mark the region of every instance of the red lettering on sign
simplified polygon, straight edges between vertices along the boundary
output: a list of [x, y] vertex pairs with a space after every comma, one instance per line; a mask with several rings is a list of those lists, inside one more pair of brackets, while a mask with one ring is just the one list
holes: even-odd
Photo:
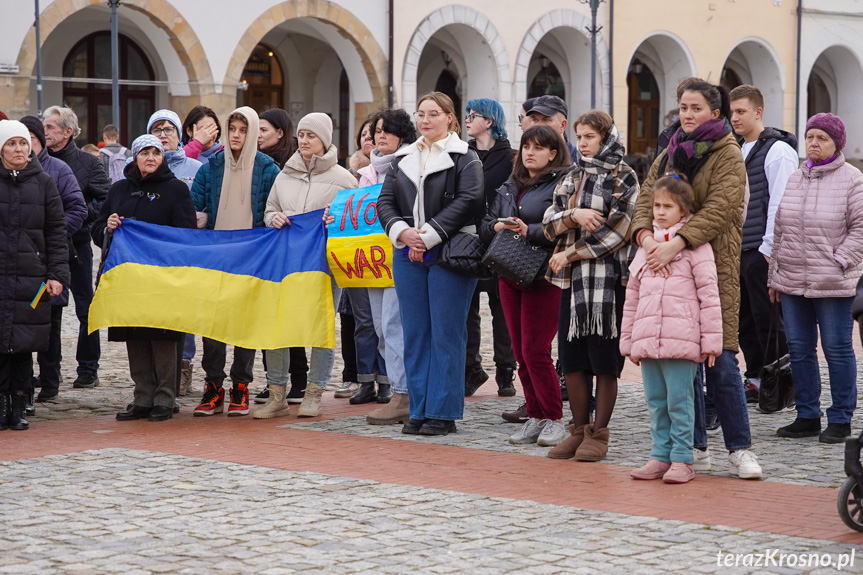
[[373, 274], [376, 278], [380, 278], [379, 272], [376, 271], [369, 262], [367, 258], [363, 249], [360, 248], [356, 250], [355, 259], [355, 264], [356, 272], [358, 277], [362, 278], [364, 273], [363, 268], [368, 268]]
[[[377, 218], [377, 211], [376, 202], [371, 202], [373, 203], [368, 204], [366, 209], [364, 215], [365, 222], [369, 225], [374, 224]], [[373, 215], [369, 219], [369, 214], [370, 210], [373, 211]]]
[[346, 202], [340, 228], [342, 232], [344, 229], [346, 218], [350, 218], [351, 224], [355, 230], [358, 230], [358, 220], [362, 204], [366, 197], [368, 197], [369, 193], [362, 196], [354, 209], [353, 204], [354, 195], [351, 195]]
[[334, 252], [331, 251], [330, 254], [333, 260], [346, 276], [349, 280], [355, 273], [358, 277], [362, 277], [361, 273], [356, 269], [356, 265], [352, 268], [349, 262], [346, 262], [347, 270], [341, 263], [337, 258]]
[[371, 253], [372, 264], [373, 264], [377, 273], [375, 273], [377, 278], [381, 278], [382, 274], [379, 268], [383, 268], [389, 278], [392, 279], [392, 274], [388, 266], [385, 265], [386, 259], [386, 252], [381, 246], [372, 246], [370, 251]]

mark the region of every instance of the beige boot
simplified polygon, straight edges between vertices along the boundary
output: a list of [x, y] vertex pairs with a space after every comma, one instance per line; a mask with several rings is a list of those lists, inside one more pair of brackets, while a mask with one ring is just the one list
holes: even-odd
[[583, 441], [576, 451], [575, 458], [578, 461], [585, 461], [594, 462], [599, 461], [605, 458], [608, 450], [609, 432], [609, 428], [603, 428], [594, 430], [589, 426], [585, 428]]
[[589, 426], [585, 425], [576, 427], [572, 423], [568, 427], [571, 435], [547, 452], [547, 457], [555, 459], [570, 459], [574, 457], [577, 450], [584, 440], [585, 434], [585, 429]]
[[253, 413], [252, 417], [256, 419], [263, 419], [287, 416], [290, 415], [290, 406], [287, 402], [285, 396], [286, 385], [268, 385], [269, 397], [265, 405], [258, 409]]
[[184, 396], [193, 391], [192, 382], [192, 368], [190, 360], [183, 359], [182, 362], [179, 390], [179, 395]]
[[316, 383], [308, 382], [305, 392], [304, 397], [297, 413], [298, 417], [316, 417], [322, 414], [321, 400], [324, 388]]
[[409, 418], [409, 400], [407, 394], [397, 393], [393, 393], [390, 402], [379, 408], [369, 413], [366, 418], [368, 423], [372, 425], [388, 425], [401, 423], [405, 423]]

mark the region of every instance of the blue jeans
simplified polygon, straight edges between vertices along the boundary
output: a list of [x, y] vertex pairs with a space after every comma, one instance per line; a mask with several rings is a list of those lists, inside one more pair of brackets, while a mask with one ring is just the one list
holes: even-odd
[[832, 404], [827, 410], [828, 422], [843, 424], [850, 423], [857, 404], [856, 361], [852, 343], [854, 321], [851, 314], [852, 297], [815, 298], [781, 294], [791, 368], [794, 381], [797, 417], [812, 419], [820, 418], [822, 414], [820, 407], [821, 379], [816, 348], [820, 331], [823, 350], [828, 366]]
[[[335, 358], [335, 349], [312, 347], [308, 381], [325, 388], [330, 378]], [[290, 348], [281, 348], [267, 351], [267, 368], [266, 376], [268, 385], [287, 386], [290, 370]], [[334, 309], [338, 309], [342, 289], [337, 286], [335, 281], [331, 279], [331, 285]]]
[[726, 447], [729, 452], [751, 448], [751, 436], [745, 394], [735, 351], [724, 350], [716, 358], [714, 366], [706, 368], [706, 379], [708, 390], [713, 396], [715, 407], [722, 429]]
[[379, 339], [375, 328], [373, 314], [367, 288], [347, 288], [348, 295], [353, 313], [355, 323], [354, 340], [357, 356], [357, 381], [361, 383], [367, 383], [371, 382], [388, 383], [386, 365], [384, 359], [379, 351]]
[[189, 360], [193, 359], [196, 353], [196, 343], [194, 334], [185, 334], [183, 346], [182, 360]]
[[404, 338], [397, 293], [394, 287], [386, 288], [368, 288], [369, 297], [375, 330], [378, 336], [378, 351], [383, 355], [387, 369], [387, 376], [394, 393], [407, 394], [408, 392], [404, 361]]
[[410, 418], [415, 419], [457, 420], [463, 418], [467, 329], [466, 322], [470, 303], [477, 280], [442, 268], [437, 263], [437, 250], [431, 250], [429, 260], [414, 263], [397, 251], [393, 261], [394, 280], [399, 303], [404, 335], [404, 357], [410, 407]]
[[694, 387], [691, 383], [694, 379], [697, 367], [695, 362], [683, 359], [657, 359], [643, 358], [641, 362], [645, 395], [650, 416], [650, 432], [652, 441], [651, 458], [668, 463], [677, 462], [693, 464], [693, 427], [695, 414], [694, 405]]
[[93, 270], [93, 254], [91, 242], [74, 243], [80, 263], [75, 269], [71, 270], [70, 290], [74, 298], [76, 315], [79, 321], [79, 330], [76, 357], [78, 363], [77, 374], [97, 374], [101, 352], [99, 331], [95, 331], [88, 335], [88, 322], [89, 308], [94, 295]]

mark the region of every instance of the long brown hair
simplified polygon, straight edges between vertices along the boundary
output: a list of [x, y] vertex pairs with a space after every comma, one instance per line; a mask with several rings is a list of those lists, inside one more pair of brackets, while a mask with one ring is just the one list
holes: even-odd
[[417, 103], [417, 109], [425, 100], [432, 100], [442, 109], [445, 114], [452, 114], [453, 118], [448, 127], [448, 131], [459, 133], [460, 131], [460, 126], [453, 102], [449, 96], [441, 92], [433, 91], [422, 96]]
[[[530, 128], [523, 133], [514, 163], [513, 171], [511, 176], [516, 183], [519, 190], [524, 190], [534, 184], [545, 175], [552, 171], [568, 167], [572, 164], [570, 153], [562, 137], [556, 130], [545, 124], [540, 124]], [[557, 151], [555, 157], [550, 160], [547, 166], [535, 175], [531, 177], [522, 160], [522, 150], [529, 142], [537, 146]]]

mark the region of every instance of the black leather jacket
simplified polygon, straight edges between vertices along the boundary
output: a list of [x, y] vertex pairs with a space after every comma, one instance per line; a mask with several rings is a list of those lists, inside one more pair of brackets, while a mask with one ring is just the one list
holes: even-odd
[[[415, 143], [399, 150], [384, 181], [377, 205], [379, 221], [392, 242], [396, 244], [398, 235], [405, 229], [415, 227], [413, 212], [417, 197], [419, 181], [423, 182], [423, 202], [426, 224], [445, 242], [465, 226], [478, 224], [485, 213], [484, 180], [482, 164], [473, 150], [469, 150], [466, 143], [456, 140], [454, 145], [448, 144], [446, 151], [439, 156], [435, 166], [430, 166], [424, 176], [420, 176], [418, 157], [419, 153]], [[453, 194], [447, 192], [447, 172], [455, 169]], [[435, 169], [451, 163], [455, 165], [446, 169]]]
[[543, 232], [542, 220], [546, 210], [552, 205], [552, 198], [555, 187], [568, 170], [560, 169], [545, 174], [539, 181], [528, 188], [521, 197], [521, 201], [516, 206], [516, 201], [520, 192], [516, 183], [512, 178], [508, 179], [497, 191], [495, 199], [481, 225], [479, 231], [481, 239], [488, 245], [495, 236], [494, 225], [498, 218], [518, 217], [528, 225], [528, 232], [527, 237], [532, 244], [544, 248], [551, 253], [555, 243], [547, 239]]

